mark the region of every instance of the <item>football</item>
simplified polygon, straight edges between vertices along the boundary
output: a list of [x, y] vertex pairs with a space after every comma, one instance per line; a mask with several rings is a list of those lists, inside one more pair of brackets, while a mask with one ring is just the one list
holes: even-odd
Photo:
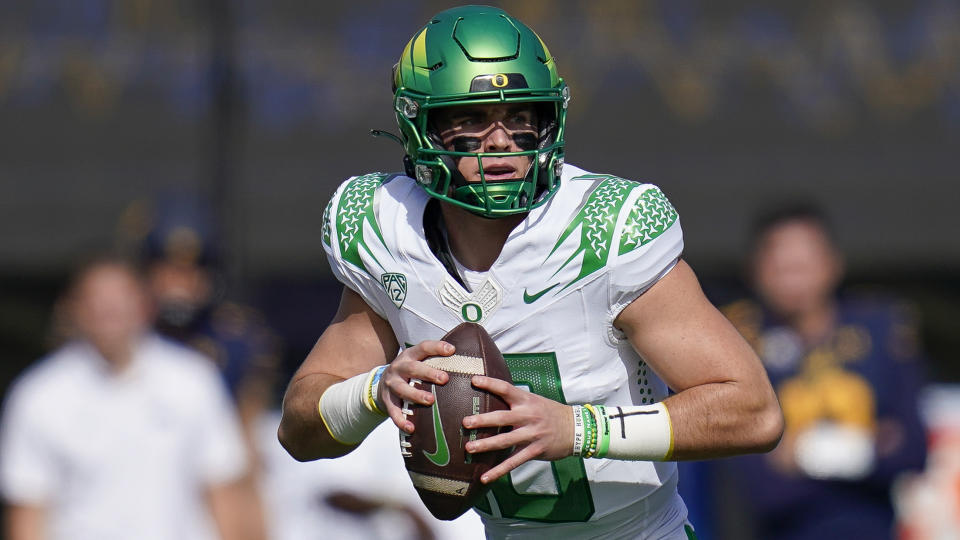
[[409, 382], [418, 388], [432, 392], [436, 399], [430, 407], [404, 401], [403, 413], [414, 425], [414, 432], [410, 435], [400, 432], [401, 449], [409, 475], [424, 504], [435, 517], [442, 520], [453, 520], [476, 504], [489, 488], [480, 482], [482, 474], [505, 459], [511, 449], [468, 455], [464, 447], [468, 441], [492, 436], [510, 428], [488, 428], [468, 430], [462, 427], [462, 419], [470, 415], [509, 409], [508, 405], [498, 396], [473, 387], [470, 381], [474, 375], [484, 375], [512, 382], [511, 375], [502, 355], [489, 335], [480, 324], [462, 323], [441, 338], [457, 349], [451, 357], [429, 357], [424, 362], [449, 374], [449, 381], [442, 386], [413, 379]]

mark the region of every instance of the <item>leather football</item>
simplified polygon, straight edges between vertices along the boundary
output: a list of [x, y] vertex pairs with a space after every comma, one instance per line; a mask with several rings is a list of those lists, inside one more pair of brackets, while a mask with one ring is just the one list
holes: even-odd
[[414, 432], [410, 435], [400, 432], [401, 450], [411, 480], [426, 507], [437, 519], [454, 520], [480, 501], [489, 487], [480, 482], [481, 475], [508, 457], [511, 449], [468, 455], [464, 447], [468, 441], [493, 436], [510, 428], [486, 428], [469, 430], [462, 427], [463, 417], [510, 408], [500, 397], [472, 386], [471, 380], [474, 375], [484, 375], [512, 382], [511, 375], [502, 355], [485, 329], [477, 323], [462, 323], [441, 338], [457, 349], [451, 357], [430, 357], [423, 362], [449, 373], [449, 381], [442, 386], [411, 379], [411, 385], [433, 393], [436, 399], [433, 405], [428, 407], [404, 401], [404, 415], [414, 424]]

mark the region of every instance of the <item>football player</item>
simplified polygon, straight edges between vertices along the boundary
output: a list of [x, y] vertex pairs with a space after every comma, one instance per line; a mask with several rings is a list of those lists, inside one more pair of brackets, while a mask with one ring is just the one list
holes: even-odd
[[324, 211], [322, 241], [334, 273], [345, 285], [338, 313], [291, 381], [285, 396], [279, 436], [284, 447], [300, 461], [349, 453], [387, 415], [405, 433], [414, 426], [403, 414], [403, 400], [430, 406], [434, 396], [409, 384], [410, 379], [444, 385], [449, 375], [421, 362], [428, 357], [453, 355], [453, 346], [436, 340], [464, 320], [483, 324], [503, 352], [517, 385], [476, 375], [474, 385], [503, 397], [511, 410], [465, 417], [463, 427], [512, 426], [509, 432], [467, 443], [468, 453], [515, 447], [511, 456], [481, 478], [493, 486], [477, 509], [491, 537], [550, 534], [682, 539], [694, 537], [677, 490], [676, 461], [771, 450], [781, 437], [783, 418], [764, 369], [748, 344], [703, 295], [693, 271], [681, 257], [683, 242], [677, 212], [657, 186], [586, 171], [564, 162], [565, 117], [571, 96], [546, 46], [530, 28], [498, 8], [470, 6], [440, 12], [412, 37], [393, 71], [394, 105], [406, 156], [402, 173], [354, 176], [341, 185]]

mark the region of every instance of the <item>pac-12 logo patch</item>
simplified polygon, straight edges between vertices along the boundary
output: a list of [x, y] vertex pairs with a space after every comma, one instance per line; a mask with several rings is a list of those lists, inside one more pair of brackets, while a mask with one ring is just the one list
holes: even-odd
[[402, 306], [405, 300], [407, 291], [407, 277], [401, 273], [383, 273], [380, 279], [384, 287], [387, 294], [393, 303], [399, 308]]

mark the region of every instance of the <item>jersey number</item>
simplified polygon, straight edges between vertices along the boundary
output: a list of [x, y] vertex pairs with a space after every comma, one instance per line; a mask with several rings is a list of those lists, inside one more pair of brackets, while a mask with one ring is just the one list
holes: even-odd
[[[593, 502], [582, 458], [572, 456], [550, 463], [557, 494], [521, 493], [516, 489], [509, 475], [500, 478], [491, 486], [491, 492], [503, 517], [536, 521], [557, 522], [588, 521], [594, 512]], [[561, 403], [565, 403], [560, 380], [560, 375], [555, 353], [503, 354], [511, 373], [515, 385], [528, 387], [532, 392]], [[488, 500], [484, 499], [477, 507], [488, 514], [493, 514]]]

